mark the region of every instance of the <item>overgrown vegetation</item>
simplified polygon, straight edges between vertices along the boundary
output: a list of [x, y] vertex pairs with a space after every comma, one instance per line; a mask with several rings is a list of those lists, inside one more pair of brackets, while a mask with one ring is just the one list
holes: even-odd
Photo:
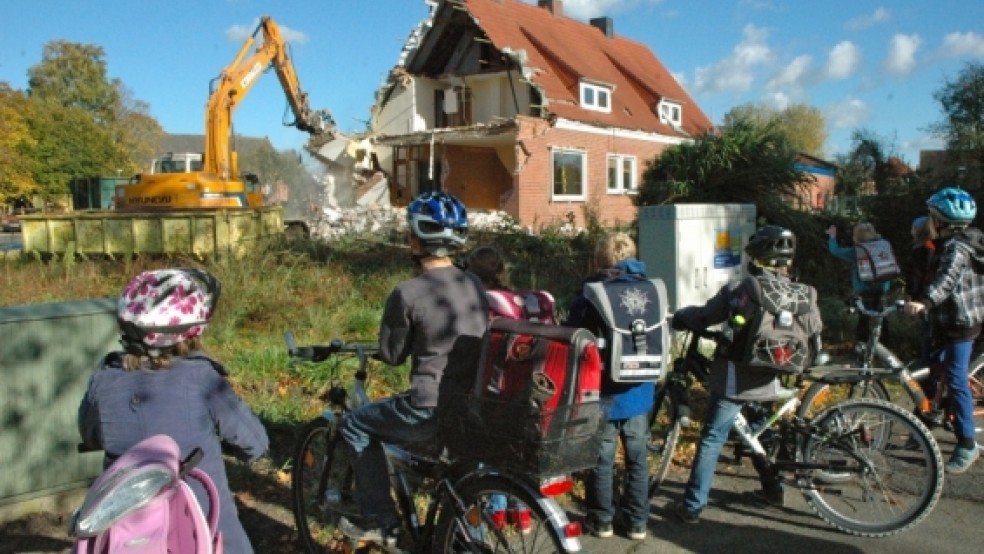
[[[115, 296], [132, 275], [144, 270], [170, 266], [198, 266], [213, 272], [222, 282], [222, 300], [205, 339], [210, 352], [230, 367], [234, 383], [250, 405], [268, 422], [288, 425], [309, 418], [321, 408], [320, 394], [325, 388], [324, 377], [309, 369], [288, 368], [282, 333], [291, 329], [300, 343], [325, 343], [335, 337], [348, 341], [374, 341], [384, 300], [395, 284], [411, 276], [413, 269], [404, 246], [366, 238], [352, 238], [335, 243], [313, 242], [274, 243], [245, 258], [203, 261], [184, 257], [160, 258], [141, 257], [118, 260], [39, 260], [26, 256], [8, 255], [0, 261], [0, 305], [7, 306]], [[551, 231], [535, 237], [516, 232], [476, 232], [471, 245], [491, 245], [508, 254], [512, 286], [543, 288], [554, 292], [561, 310], [570, 303], [588, 269], [589, 254], [600, 229], [573, 238]], [[847, 285], [847, 264], [837, 264], [827, 253], [802, 255], [801, 279], [820, 286], [828, 342], [837, 345], [851, 337], [855, 319], [845, 314], [843, 298], [834, 283]], [[381, 395], [405, 389], [407, 369], [378, 368], [371, 392]], [[815, 241], [801, 241], [813, 248]]]

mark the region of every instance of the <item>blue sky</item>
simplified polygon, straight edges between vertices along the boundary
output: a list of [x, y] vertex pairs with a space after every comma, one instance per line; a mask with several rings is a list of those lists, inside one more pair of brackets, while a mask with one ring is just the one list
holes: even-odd
[[[850, 133], [859, 127], [873, 131], [912, 165], [918, 165], [918, 150], [941, 147], [924, 129], [943, 117], [933, 94], [948, 79], [955, 79], [966, 62], [984, 62], [984, 2], [947, 0], [871, 1], [865, 0], [809, 2], [798, 0], [564, 0], [564, 12], [575, 19], [612, 16], [616, 33], [648, 45], [716, 124], [731, 107], [753, 100], [780, 107], [788, 103], [804, 103], [822, 109], [828, 124], [827, 158], [850, 149]], [[401, 47], [415, 25], [429, 13], [424, 0], [285, 0], [274, 2], [247, 0], [32, 0], [6, 3], [0, 33], [0, 79], [19, 89], [26, 88], [27, 68], [40, 62], [44, 43], [57, 39], [102, 46], [110, 77], [123, 80], [135, 98], [148, 102], [152, 113], [170, 133], [202, 133], [208, 82], [230, 63], [260, 15], [271, 15], [290, 41], [297, 73], [315, 108], [329, 108], [343, 131], [363, 130], [377, 87], [397, 61]], [[275, 75], [268, 74], [257, 84], [233, 115], [237, 134], [269, 137], [276, 147], [300, 149], [308, 136], [281, 123], [291, 117]]]

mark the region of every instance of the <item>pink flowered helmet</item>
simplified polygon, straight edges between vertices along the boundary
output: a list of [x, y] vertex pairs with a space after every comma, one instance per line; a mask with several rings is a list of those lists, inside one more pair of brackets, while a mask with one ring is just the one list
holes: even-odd
[[123, 334], [122, 341], [128, 353], [141, 355], [158, 354], [159, 350], [201, 335], [212, 315], [220, 294], [220, 286], [215, 277], [204, 271], [186, 268], [178, 268], [142, 272], [126, 285], [118, 300], [118, 324]]

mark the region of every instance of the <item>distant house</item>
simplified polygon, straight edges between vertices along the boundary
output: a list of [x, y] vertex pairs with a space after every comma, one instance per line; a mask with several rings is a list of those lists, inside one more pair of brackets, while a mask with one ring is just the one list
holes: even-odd
[[377, 94], [370, 127], [381, 168], [389, 174], [391, 202], [402, 206], [420, 192], [442, 188], [456, 195], [472, 209], [504, 211], [523, 224], [533, 227], [571, 219], [583, 226], [586, 209], [605, 224], [628, 223], [637, 215], [633, 201], [647, 163], [668, 147], [692, 140], [712, 130], [712, 123], [652, 52], [641, 43], [616, 35], [612, 19], [603, 16], [586, 24], [564, 16], [561, 0], [540, 0], [536, 6], [516, 0], [434, 0], [431, 15], [412, 32], [404, 47], [399, 62]]
[[803, 188], [801, 194], [793, 200], [798, 208], [810, 211], [822, 211], [827, 204], [835, 196], [835, 190], [837, 165], [827, 161], [805, 154], [799, 154], [794, 161], [796, 169], [806, 172], [811, 178], [811, 182]]

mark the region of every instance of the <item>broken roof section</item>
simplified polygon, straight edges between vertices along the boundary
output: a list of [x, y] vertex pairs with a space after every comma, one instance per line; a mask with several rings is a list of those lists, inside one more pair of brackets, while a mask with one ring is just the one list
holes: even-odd
[[[537, 6], [516, 0], [427, 0], [431, 7], [430, 15], [416, 27], [405, 44], [398, 63], [378, 96], [379, 104], [385, 104], [391, 89], [409, 74], [439, 78], [457, 74], [463, 75], [501, 71], [511, 67], [541, 94], [541, 114], [604, 127], [612, 127], [684, 137], [700, 136], [713, 127], [712, 123], [646, 45], [614, 34], [612, 19], [599, 17], [588, 24], [563, 16], [561, 0], [541, 0]], [[589, 110], [580, 105], [580, 88], [584, 83], [601, 85], [611, 90], [611, 109], [607, 111]], [[680, 105], [682, 117], [678, 126], [659, 116], [659, 105], [662, 100]], [[485, 50], [481, 56], [468, 55], [467, 49]]]

